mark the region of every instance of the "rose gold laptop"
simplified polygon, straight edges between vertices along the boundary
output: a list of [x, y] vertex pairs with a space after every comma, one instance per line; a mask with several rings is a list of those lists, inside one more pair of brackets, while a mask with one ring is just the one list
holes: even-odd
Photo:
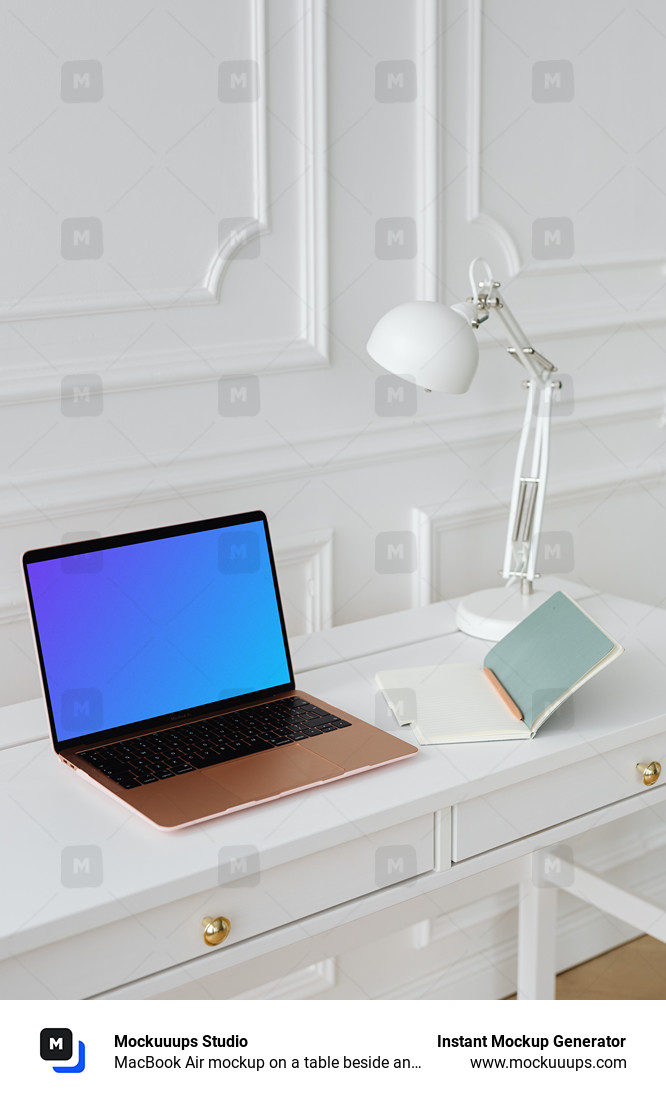
[[29, 551], [22, 559], [46, 706], [55, 750], [65, 764], [162, 829], [175, 829], [410, 756], [416, 748], [295, 688], [266, 516], [262, 512], [249, 513]]

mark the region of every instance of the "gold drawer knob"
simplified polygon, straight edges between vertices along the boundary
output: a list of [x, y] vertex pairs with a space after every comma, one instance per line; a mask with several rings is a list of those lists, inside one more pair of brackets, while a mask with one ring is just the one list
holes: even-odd
[[222, 943], [228, 936], [231, 928], [230, 921], [224, 917], [213, 918], [207, 917], [203, 917], [202, 924], [204, 929], [203, 936], [205, 943], [210, 946], [216, 946]]
[[654, 784], [658, 780], [661, 773], [661, 766], [659, 762], [653, 760], [649, 765], [639, 764], [636, 765], [637, 769], [642, 773], [644, 784], [649, 786]]

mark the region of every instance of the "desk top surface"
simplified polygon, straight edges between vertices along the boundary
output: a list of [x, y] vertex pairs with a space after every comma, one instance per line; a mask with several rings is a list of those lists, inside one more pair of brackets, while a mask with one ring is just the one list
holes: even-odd
[[[564, 704], [534, 739], [423, 747], [411, 759], [175, 832], [160, 832], [75, 775], [53, 754], [41, 699], [0, 709], [0, 822], [4, 840], [0, 856], [4, 899], [0, 911], [0, 955], [23, 950], [217, 885], [217, 851], [233, 845], [252, 845], [261, 852], [262, 866], [267, 868], [558, 768], [666, 729], [666, 612], [617, 597], [589, 596], [584, 607], [626, 647], [625, 655], [577, 693], [573, 726]], [[373, 682], [377, 670], [446, 661], [481, 663], [490, 644], [456, 632], [453, 605], [442, 603], [344, 626], [292, 641], [297, 686], [395, 733], [397, 729]], [[64, 888], [60, 881], [61, 849], [71, 845], [97, 845], [103, 850], [104, 880], [100, 887]], [[408, 730], [399, 735], [410, 741]]]

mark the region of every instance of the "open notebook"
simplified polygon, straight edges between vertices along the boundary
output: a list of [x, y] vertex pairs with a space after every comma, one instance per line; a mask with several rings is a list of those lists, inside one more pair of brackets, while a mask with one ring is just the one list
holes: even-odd
[[512, 630], [489, 651], [483, 665], [445, 664], [381, 672], [376, 675], [376, 681], [401, 726], [411, 724], [421, 744], [530, 738], [564, 701], [623, 652], [623, 647], [602, 629], [582, 607], [564, 593], [558, 591]]

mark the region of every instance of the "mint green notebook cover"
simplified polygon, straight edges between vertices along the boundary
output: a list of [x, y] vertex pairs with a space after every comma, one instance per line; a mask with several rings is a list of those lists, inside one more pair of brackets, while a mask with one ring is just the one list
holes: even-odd
[[525, 722], [530, 728], [547, 707], [558, 700], [610, 653], [616, 644], [573, 601], [558, 591], [512, 630], [489, 651], [484, 663], [494, 674], [521, 710]]

